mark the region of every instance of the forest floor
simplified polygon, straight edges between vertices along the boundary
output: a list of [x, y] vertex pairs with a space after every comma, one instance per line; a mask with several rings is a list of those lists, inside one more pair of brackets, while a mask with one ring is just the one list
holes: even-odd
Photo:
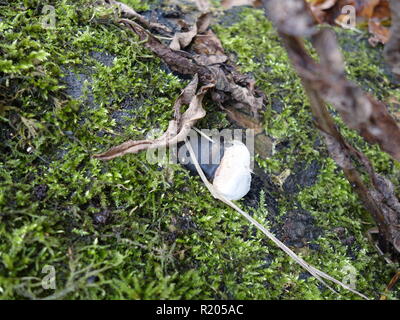
[[[234, 211], [212, 197], [200, 179], [179, 165], [150, 164], [142, 152], [105, 162], [90, 157], [128, 139], [141, 139], [154, 129], [165, 130], [173, 114], [172, 104], [190, 79], [174, 73], [130, 32], [105, 21], [103, 13], [88, 0], [53, 0], [56, 17], [55, 29], [44, 29], [41, 0], [16, 1], [11, 5], [0, 3], [0, 296], [5, 299], [26, 298], [97, 299], [358, 299], [357, 295], [340, 288], [336, 294], [328, 290], [252, 227]], [[309, 263], [340, 280], [354, 285], [356, 289], [371, 298], [400, 299], [400, 286], [387, 293], [385, 289], [398, 268], [397, 264], [389, 264], [377, 251], [366, 233], [375, 225], [335, 162], [331, 159], [313, 123], [307, 98], [272, 25], [264, 16], [263, 10], [247, 7], [236, 7], [224, 11], [214, 2], [214, 21], [211, 27], [220, 39], [226, 52], [241, 72], [251, 74], [268, 101], [263, 114], [265, 130], [273, 145], [272, 151], [256, 157], [251, 192], [237, 203], [265, 225], [281, 240]], [[367, 32], [335, 28], [346, 60], [346, 74], [365, 90], [388, 104], [393, 115], [400, 117], [400, 85], [392, 76], [383, 59], [383, 46], [370, 47]], [[150, 19], [174, 26], [169, 18], [178, 16], [190, 21], [196, 9], [194, 3], [183, 1], [152, 1], [126, 0], [134, 9]], [[343, 135], [370, 157], [377, 172], [389, 177], [400, 194], [400, 166], [376, 146], [370, 146], [335, 117]], [[220, 129], [233, 127], [222, 110], [206, 98], [207, 116], [197, 124], [198, 128]], [[55, 288], [42, 288], [42, 280], [48, 273], [47, 265], [55, 271]]]

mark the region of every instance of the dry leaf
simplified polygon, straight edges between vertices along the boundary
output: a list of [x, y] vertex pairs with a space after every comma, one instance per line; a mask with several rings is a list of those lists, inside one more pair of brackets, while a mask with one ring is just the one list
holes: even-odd
[[144, 45], [165, 62], [172, 70], [185, 75], [192, 75], [198, 74], [200, 81], [205, 84], [212, 83], [214, 82], [213, 76], [206, 67], [196, 64], [192, 59], [192, 55], [182, 51], [176, 51], [171, 49], [162, 43], [148, 31], [138, 24], [128, 19], [121, 19], [120, 23], [126, 26], [139, 36], [141, 41], [145, 41]]
[[[200, 88], [196, 94], [196, 90], [198, 85], [198, 77], [196, 74], [193, 79], [183, 91], [174, 104], [175, 117], [170, 122], [167, 131], [159, 138], [152, 140], [130, 140], [103, 153], [94, 155], [95, 158], [103, 160], [108, 160], [131, 153], [136, 153], [140, 151], [165, 147], [171, 145], [175, 145], [186, 138], [196, 121], [204, 117], [206, 113], [202, 106], [202, 100], [205, 94], [213, 85], [207, 85]], [[189, 108], [182, 114], [180, 112], [180, 107], [185, 104], [189, 104]]]
[[220, 64], [226, 62], [228, 59], [228, 57], [224, 55], [206, 55], [202, 54], [200, 55], [194, 55], [193, 57], [197, 64], [204, 66], [210, 66], [216, 64]]
[[375, 46], [379, 43], [385, 44], [389, 41], [390, 33], [389, 29], [381, 25], [379, 21], [372, 19], [368, 22], [369, 31], [373, 36], [368, 39], [369, 43], [373, 46]]
[[190, 44], [197, 34], [200, 34], [206, 31], [211, 21], [211, 14], [209, 13], [203, 13], [197, 20], [196, 24], [192, 26], [192, 28], [187, 32], [180, 32], [175, 34], [170, 44], [170, 48], [174, 50], [181, 50], [185, 48]]
[[220, 41], [213, 31], [209, 29], [206, 33], [202, 34], [198, 34], [195, 38], [193, 42], [193, 46], [192, 47], [195, 52], [199, 54], [214, 55], [225, 55], [223, 47]]
[[389, 32], [387, 28], [382, 25], [383, 21], [390, 19], [390, 11], [389, 2], [386, 0], [309, 0], [309, 6], [315, 18], [318, 23], [328, 23], [332, 24], [345, 25], [348, 19], [347, 14], [342, 14], [343, 7], [349, 5], [355, 8], [357, 23], [364, 22], [368, 23], [369, 31], [373, 35], [368, 41], [374, 46], [379, 43], [386, 43], [389, 38]]
[[[221, 42], [213, 32], [209, 29], [205, 34], [197, 35], [193, 41], [192, 48], [196, 55], [182, 50], [173, 50], [163, 44], [157, 39], [152, 34], [136, 23], [127, 19], [121, 19], [120, 22], [127, 26], [139, 36], [142, 41], [146, 40], [145, 45], [164, 61], [171, 69], [182, 74], [198, 74], [200, 82], [204, 84], [213, 84], [215, 90], [223, 91], [216, 94], [212, 94], [213, 100], [220, 105], [226, 103], [237, 108], [247, 110], [257, 118], [259, 117], [258, 113], [264, 103], [264, 96], [254, 88], [254, 80], [244, 75], [237, 73], [234, 67], [228, 64], [228, 58], [224, 53]], [[198, 29], [204, 29], [207, 24], [204, 19], [198, 24]]]
[[170, 44], [170, 48], [173, 50], [180, 50], [186, 47], [191, 43], [193, 39], [197, 34], [198, 30], [196, 25], [193, 25], [190, 31], [181, 33], [176, 33], [173, 38]]
[[328, 11], [327, 10], [332, 8], [337, 2], [339, 0], [316, 0], [309, 3], [310, 8], [313, 15], [316, 19], [318, 23], [323, 23], [328, 21], [329, 20], [327, 16], [328, 15]]

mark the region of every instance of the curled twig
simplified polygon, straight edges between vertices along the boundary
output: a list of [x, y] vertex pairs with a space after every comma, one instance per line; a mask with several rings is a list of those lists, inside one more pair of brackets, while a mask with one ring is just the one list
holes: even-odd
[[[330, 155], [343, 170], [348, 180], [363, 202], [366, 209], [370, 212], [387, 244], [391, 244], [400, 253], [400, 203], [394, 192], [394, 188], [389, 180], [375, 173], [371, 164], [366, 156], [346, 142], [336, 127], [324, 103], [330, 103], [340, 114], [344, 121], [350, 128], [357, 129], [361, 135], [370, 143], [377, 143], [396, 160], [400, 160], [400, 130], [396, 122], [389, 114], [385, 105], [366, 94], [357, 86], [345, 78], [343, 60], [335, 38], [331, 30], [326, 29], [316, 30], [307, 6], [303, 0], [264, 0], [266, 11], [270, 16], [279, 32], [294, 67], [301, 78], [310, 102], [316, 125], [324, 137]], [[302, 37], [311, 36], [312, 42], [320, 58], [319, 63], [312, 59], [305, 49]], [[291, 16], [290, 23], [280, 17], [280, 9], [285, 6], [286, 14]], [[370, 180], [368, 184], [361, 179], [361, 170], [366, 171]]]

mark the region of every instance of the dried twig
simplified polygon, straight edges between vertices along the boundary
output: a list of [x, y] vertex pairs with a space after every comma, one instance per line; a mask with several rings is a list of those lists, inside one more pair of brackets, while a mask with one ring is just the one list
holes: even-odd
[[[263, 0], [267, 12], [277, 28], [286, 48], [293, 65], [302, 80], [309, 98], [316, 125], [324, 137], [330, 155], [343, 170], [348, 180], [363, 202], [365, 207], [372, 215], [384, 239], [400, 253], [400, 203], [394, 193], [394, 188], [390, 181], [375, 173], [371, 164], [365, 155], [348, 144], [337, 129], [326, 107], [325, 102], [331, 103], [340, 114], [345, 122], [350, 128], [357, 129], [362, 136], [370, 143], [377, 143], [396, 160], [400, 160], [400, 130], [395, 121], [389, 114], [385, 105], [366, 94], [357, 86], [346, 79], [344, 73], [343, 59], [332, 31], [327, 29], [316, 30], [312, 17], [305, 2], [301, 0]], [[302, 37], [310, 36], [320, 58], [319, 64], [311, 58], [304, 47]], [[361, 170], [366, 171], [370, 180], [369, 184], [365, 183], [361, 177]], [[284, 8], [286, 16], [291, 16], [290, 21], [284, 20], [281, 13]]]

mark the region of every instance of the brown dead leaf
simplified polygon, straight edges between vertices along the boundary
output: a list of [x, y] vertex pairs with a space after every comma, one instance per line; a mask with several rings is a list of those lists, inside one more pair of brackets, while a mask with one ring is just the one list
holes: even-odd
[[181, 50], [187, 47], [197, 35], [202, 33], [206, 31], [210, 24], [211, 20], [211, 13], [203, 13], [197, 20], [196, 24], [192, 26], [190, 30], [186, 32], [180, 32], [175, 34], [170, 44], [170, 48], [173, 50]]
[[206, 55], [202, 54], [200, 55], [194, 55], [193, 57], [197, 64], [204, 66], [210, 66], [216, 64], [220, 64], [226, 62], [228, 59], [228, 57], [224, 55]]
[[332, 8], [337, 2], [339, 0], [315, 0], [313, 1], [309, 1], [309, 5], [312, 13], [318, 23], [323, 23], [328, 21], [329, 20], [327, 16], [328, 15], [328, 11], [327, 10]]
[[[247, 110], [251, 113], [254, 118], [258, 119], [259, 112], [262, 108], [264, 100], [264, 96], [257, 96], [255, 91], [251, 79], [246, 82], [251, 84], [247, 87], [237, 83], [239, 83], [238, 79], [243, 81], [243, 79], [239, 77], [235, 74], [225, 74], [224, 70], [217, 66], [210, 66], [209, 69], [213, 74], [216, 81], [215, 85], [215, 89], [221, 91], [220, 93], [213, 96], [214, 101], [218, 102], [220, 105], [225, 103], [226, 104], [233, 107], [238, 110], [242, 109]], [[224, 94], [230, 98], [225, 99], [221, 92], [226, 93]], [[237, 77], [236, 81], [234, 80], [235, 76]]]
[[138, 24], [128, 19], [120, 19], [119, 22], [138, 35], [141, 41], [145, 41], [144, 45], [165, 62], [172, 70], [185, 75], [192, 75], [199, 74], [199, 80], [204, 84], [213, 83], [214, 81], [213, 75], [210, 72], [206, 67], [197, 64], [192, 60], [192, 55], [183, 51], [176, 51], [171, 49], [162, 43], [147, 30]]
[[[172, 70], [185, 74], [194, 74], [198, 73], [200, 81], [204, 84], [213, 84], [216, 90], [220, 90], [229, 93], [229, 99], [213, 100], [219, 103], [224, 103], [228, 100], [230, 105], [248, 109], [255, 115], [258, 115], [258, 111], [262, 108], [264, 97], [261, 95], [257, 96], [254, 84], [247, 76], [239, 75], [231, 65], [230, 67], [225, 63], [223, 68], [221, 61], [226, 61], [228, 58], [223, 54], [223, 50], [221, 42], [211, 30], [207, 31], [205, 35], [197, 35], [193, 42], [192, 49], [199, 55], [195, 55], [181, 50], [173, 50], [163, 44], [150, 33], [137, 24], [127, 19], [121, 19], [120, 21], [129, 27], [139, 36], [141, 40], [147, 40], [145, 45], [168, 64]], [[214, 94], [213, 97], [224, 97], [220, 94]]]
[[224, 55], [224, 50], [222, 45], [219, 39], [212, 30], [208, 30], [208, 31], [202, 34], [198, 34], [194, 39], [192, 48], [197, 54], [214, 55]]
[[320, 10], [326, 10], [331, 8], [339, 1], [337, 0], [315, 0], [311, 2], [312, 7], [316, 8]]
[[262, 108], [263, 104], [263, 97], [257, 97], [247, 88], [240, 86], [236, 84], [232, 84], [229, 89], [229, 91], [232, 95], [232, 97], [238, 102], [233, 105], [237, 108], [235, 109], [240, 109], [244, 106], [242, 105], [247, 105], [251, 107], [251, 109], [253, 116], [257, 115]]
[[358, 20], [368, 21], [370, 18], [385, 19], [390, 18], [390, 9], [387, 0], [307, 0], [309, 6], [311, 10], [314, 15], [324, 19], [318, 19], [320, 23], [326, 22], [331, 23], [341, 15], [343, 7], [347, 6], [351, 6], [355, 8]]
[[341, 26], [346, 25], [349, 16], [341, 11], [344, 7], [349, 5], [355, 7], [357, 21], [358, 23], [365, 22], [369, 25], [369, 32], [373, 35], [368, 41], [374, 46], [380, 43], [386, 43], [389, 38], [389, 32], [387, 28], [381, 24], [382, 22], [390, 19], [390, 9], [388, 0], [308, 0], [309, 6], [314, 17], [318, 23], [324, 23], [337, 24]]
[[380, 20], [390, 19], [391, 18], [391, 14], [390, 5], [388, 0], [381, 0], [377, 6], [375, 8], [372, 17]]
[[390, 36], [390, 32], [389, 29], [381, 25], [381, 24], [378, 20], [372, 19], [368, 22], [369, 31], [372, 35], [368, 40], [371, 45], [375, 47], [376, 45], [380, 43], [385, 44], [389, 41]]
[[197, 34], [198, 30], [196, 25], [194, 25], [188, 32], [176, 33], [173, 38], [170, 44], [170, 48], [173, 50], [180, 50], [186, 47], [191, 43], [193, 39]]
[[[93, 157], [102, 160], [109, 160], [131, 153], [136, 153], [145, 150], [160, 148], [169, 146], [170, 145], [175, 145], [186, 138], [196, 121], [204, 117], [206, 113], [202, 106], [202, 101], [205, 94], [213, 85], [207, 85], [202, 87], [196, 92], [198, 84], [198, 77], [196, 74], [193, 79], [183, 91], [174, 104], [174, 108], [175, 114], [174, 119], [170, 121], [167, 131], [159, 138], [152, 140], [130, 140], [120, 145], [114, 147], [107, 151], [106, 152], [94, 155]], [[189, 104], [188, 108], [182, 115], [180, 112], [181, 105]]]
[[352, 5], [355, 6], [358, 17], [362, 17], [368, 20], [368, 19], [372, 18], [374, 13], [375, 7], [377, 7], [379, 4], [381, 0], [366, 0], [362, 1], [353, 1]]

